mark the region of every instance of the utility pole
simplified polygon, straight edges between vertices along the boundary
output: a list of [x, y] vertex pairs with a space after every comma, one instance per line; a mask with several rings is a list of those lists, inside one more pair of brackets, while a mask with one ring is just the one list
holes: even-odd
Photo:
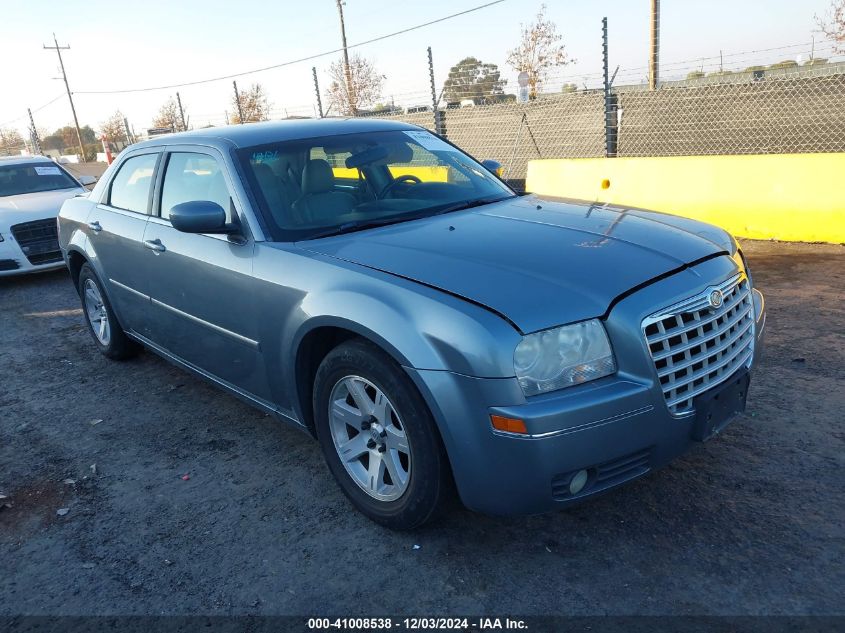
[[357, 101], [353, 84], [346, 39], [345, 26], [343, 11], [343, 0], [336, 0], [338, 10], [340, 18], [343, 55], [344, 73], [346, 79], [347, 89], [347, 93], [350, 111], [353, 116], [357, 113]]
[[649, 71], [649, 89], [654, 91], [657, 87], [659, 82], [659, 58], [660, 36], [660, 0], [651, 0], [651, 17], [650, 40]]
[[239, 121], [242, 125], [244, 122], [243, 112], [236, 81], [233, 80], [233, 84], [237, 107], [239, 116]]
[[178, 106], [180, 114], [181, 124], [181, 131], [185, 131], [187, 130], [184, 113], [179, 92], [177, 90], [176, 94]]
[[34, 121], [30, 107], [26, 109], [28, 113], [30, 122], [30, 134], [31, 140], [33, 144], [34, 153], [40, 155], [42, 150], [41, 149], [40, 141]]
[[74, 104], [72, 97], [72, 93], [69, 86], [61, 54], [61, 50], [69, 50], [71, 46], [59, 46], [54, 32], [54, 47], [43, 45], [43, 48], [47, 50], [56, 50], [60, 64], [61, 71], [71, 107], [79, 145], [81, 161], [86, 163], [84, 148], [81, 137], [81, 132]]

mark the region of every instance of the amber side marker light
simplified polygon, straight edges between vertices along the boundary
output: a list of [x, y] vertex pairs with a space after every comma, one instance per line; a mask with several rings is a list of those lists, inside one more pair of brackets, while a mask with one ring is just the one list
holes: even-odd
[[523, 420], [518, 419], [514, 419], [496, 415], [492, 415], [490, 416], [493, 427], [498, 430], [512, 433], [527, 434], [527, 429]]

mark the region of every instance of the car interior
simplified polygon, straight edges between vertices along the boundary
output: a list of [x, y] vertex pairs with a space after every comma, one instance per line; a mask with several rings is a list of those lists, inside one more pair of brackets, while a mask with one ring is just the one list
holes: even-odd
[[251, 153], [247, 158], [267, 216], [282, 230], [298, 230], [339, 225], [343, 223], [380, 218], [483, 195], [486, 191], [477, 189], [480, 179], [468, 177], [467, 169], [479, 173], [478, 167], [462, 164], [457, 153], [445, 159], [412, 142], [397, 140], [377, 143], [359, 141], [331, 145], [285, 144], [271, 150]]

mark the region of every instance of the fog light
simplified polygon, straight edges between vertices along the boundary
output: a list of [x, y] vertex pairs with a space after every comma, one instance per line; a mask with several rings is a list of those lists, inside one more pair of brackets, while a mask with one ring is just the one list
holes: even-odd
[[575, 495], [583, 490], [588, 481], [588, 472], [582, 469], [575, 473], [569, 484], [569, 491], [571, 495]]

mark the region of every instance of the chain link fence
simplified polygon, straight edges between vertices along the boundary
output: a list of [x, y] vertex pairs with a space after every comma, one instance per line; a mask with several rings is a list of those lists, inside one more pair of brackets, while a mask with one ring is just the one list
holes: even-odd
[[[479, 159], [491, 158], [503, 164], [505, 178], [518, 188], [523, 186], [528, 160], [540, 158], [568, 158], [841, 152], [845, 152], [845, 62], [841, 62], [725, 72], [710, 74], [690, 70], [689, 78], [665, 82], [654, 91], [642, 84], [612, 87], [607, 102], [602, 88], [575, 88], [571, 83], [555, 92], [541, 90], [527, 102], [477, 103], [469, 100], [456, 107], [440, 109], [440, 133]], [[381, 118], [399, 119], [435, 130], [434, 112], [384, 113]], [[561, 83], [550, 81], [547, 86]]]

